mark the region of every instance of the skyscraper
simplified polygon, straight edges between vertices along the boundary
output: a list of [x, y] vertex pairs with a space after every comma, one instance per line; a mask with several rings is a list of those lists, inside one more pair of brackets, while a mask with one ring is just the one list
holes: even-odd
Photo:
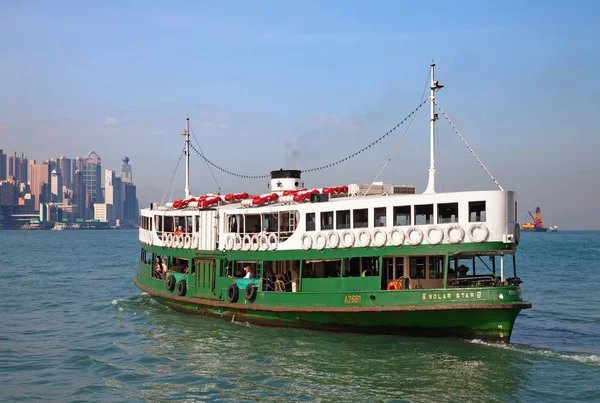
[[81, 157], [77, 156], [73, 161], [72, 159], [72, 171], [74, 176], [75, 171], [79, 170], [82, 174], [83, 172], [83, 160]]
[[0, 149], [0, 181], [5, 180], [6, 180], [8, 176], [7, 173], [7, 155], [3, 153], [3, 149]]
[[85, 214], [86, 204], [85, 205], [86, 198], [86, 194], [82, 171], [76, 170], [73, 176], [73, 203], [77, 206], [76, 213], [76, 218], [85, 218]]
[[20, 158], [15, 151], [12, 155], [8, 156], [7, 165], [7, 176], [13, 176], [15, 180], [23, 183], [27, 183], [29, 178], [28, 175], [28, 160], [24, 156], [22, 152]]
[[58, 157], [58, 165], [60, 169], [58, 172], [61, 174], [63, 183], [68, 189], [72, 189], [72, 166], [71, 159], [63, 156]]
[[50, 176], [49, 164], [36, 164], [34, 159], [30, 163], [31, 178], [30, 183], [30, 192], [34, 198], [34, 209], [39, 212], [40, 203], [46, 203], [50, 201], [50, 188], [49, 190]]
[[136, 187], [133, 183], [123, 182], [123, 219], [129, 221], [133, 224], [137, 223], [138, 219], [138, 215], [139, 209], [138, 203], [136, 195]]
[[106, 168], [105, 173], [104, 186], [105, 200], [105, 204], [109, 204], [113, 205], [113, 210], [112, 210], [114, 218], [119, 220], [123, 219], [123, 203], [122, 190], [123, 190], [121, 178], [115, 175], [115, 171]]
[[50, 186], [51, 197], [50, 201], [57, 203], [62, 203], [63, 199], [63, 183], [61, 174], [54, 168], [51, 173]]
[[129, 164], [129, 159], [126, 155], [122, 160], [123, 162], [121, 165], [121, 171], [120, 175], [123, 183], [133, 183], [132, 176], [132, 168]]
[[94, 203], [102, 203], [101, 176], [101, 158], [92, 150], [83, 158], [83, 177], [86, 194], [86, 218], [90, 218], [93, 217], [93, 207]]

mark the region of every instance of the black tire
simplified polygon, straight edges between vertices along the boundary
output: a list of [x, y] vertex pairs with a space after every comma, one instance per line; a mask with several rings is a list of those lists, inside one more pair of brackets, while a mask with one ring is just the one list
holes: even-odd
[[235, 284], [231, 284], [228, 289], [227, 294], [227, 298], [228, 302], [233, 303], [237, 302], [239, 297], [239, 289]]
[[251, 302], [255, 300], [257, 293], [257, 287], [253, 285], [250, 284], [246, 287], [245, 292], [245, 299]]
[[175, 287], [175, 278], [173, 275], [169, 275], [166, 282], [166, 287], [168, 291], [173, 291]]
[[186, 281], [183, 279], [182, 279], [178, 282], [177, 287], [177, 295], [180, 296], [185, 296], [187, 289]]

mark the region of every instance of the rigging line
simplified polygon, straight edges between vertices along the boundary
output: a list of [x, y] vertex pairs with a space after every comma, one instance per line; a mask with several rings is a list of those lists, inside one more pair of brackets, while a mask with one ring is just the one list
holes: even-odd
[[500, 190], [504, 190], [497, 180], [494, 177], [491, 173], [485, 166], [481, 160], [470, 146], [450, 119], [446, 112], [442, 108], [436, 100], [435, 103], [441, 112], [442, 112], [446, 119], [460, 137], [465, 145], [467, 146], [470, 151], [488, 175], [494, 182], [498, 186]]
[[[184, 147], [177, 163], [174, 171], [173, 174], [161, 201], [160, 206], [163, 206], [165, 198], [167, 195], [171, 186], [173, 183], [177, 170], [182, 158], [185, 153], [185, 145]], [[170, 196], [172, 199], [173, 189], [174, 191], [174, 186], [173, 184], [173, 188], [171, 191], [171, 196]]]
[[425, 98], [425, 95], [429, 84], [429, 80], [431, 75], [431, 69], [428, 69], [428, 75], [425, 84], [421, 100], [422, 102]]
[[[213, 178], [214, 181], [218, 189], [218, 193], [220, 194], [221, 192], [221, 188], [212, 170], [208, 164], [203, 160], [202, 161], [207, 168]], [[203, 152], [203, 151], [191, 125], [190, 124], [190, 129], [197, 144], [199, 149]]]
[[207, 163], [217, 169], [221, 171], [230, 175], [242, 178], [249, 179], [259, 179], [270, 178], [270, 175], [244, 175], [232, 172], [221, 167], [217, 165], [205, 157], [204, 154], [199, 151], [191, 144], [190, 143], [191, 148]]
[[[364, 197], [366, 196], [373, 185], [377, 180], [388, 164], [400, 145], [407, 135], [410, 129], [415, 121], [418, 114], [419, 109], [417, 109], [417, 113], [414, 114], [413, 117], [402, 136], [394, 148], [381, 169], [372, 182], [369, 187], [365, 192]], [[429, 101], [429, 97], [426, 102]], [[420, 108], [423, 104], [418, 107]]]
[[428, 98], [422, 102], [405, 118], [391, 129], [383, 135], [373, 142], [366, 146], [360, 150], [344, 158], [332, 163], [318, 167], [305, 170], [302, 170], [302, 173], [312, 172], [315, 171], [325, 169], [346, 161], [357, 156], [359, 154], [371, 147], [388, 136], [396, 130], [400, 126], [408, 120], [413, 117], [418, 110], [427, 103], [429, 102], [429, 98]]

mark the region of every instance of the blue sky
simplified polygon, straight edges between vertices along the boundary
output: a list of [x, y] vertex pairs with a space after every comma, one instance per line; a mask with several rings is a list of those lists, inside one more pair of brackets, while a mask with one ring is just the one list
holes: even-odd
[[[84, 155], [93, 148], [103, 159], [103, 165], [117, 170], [122, 156], [129, 155], [142, 203], [161, 199], [179, 156], [186, 114], [207, 156], [232, 171], [258, 175], [282, 167], [305, 169], [345, 157], [383, 134], [419, 105], [432, 58], [437, 62], [436, 76], [444, 86], [437, 99], [501, 184], [518, 192], [523, 221], [527, 210], [540, 205], [547, 221], [568, 228], [600, 228], [599, 132], [595, 117], [599, 107], [599, 30], [593, 16], [600, 15], [600, 7], [593, 2], [365, 2], [197, 2], [47, 2], [0, 2], [0, 146], [5, 152], [22, 151], [31, 158]], [[439, 123], [438, 183], [447, 191], [495, 187], [444, 121]], [[418, 191], [424, 190], [427, 181], [428, 153], [427, 109], [422, 111], [380, 179], [417, 186]], [[308, 187], [372, 181], [404, 131], [399, 132], [355, 159], [329, 170], [304, 176]], [[215, 171], [222, 191], [267, 191], [265, 180], [244, 181]], [[196, 195], [217, 190], [214, 181], [198, 158], [192, 159], [192, 189]], [[177, 175], [177, 189], [183, 189], [183, 175]]]

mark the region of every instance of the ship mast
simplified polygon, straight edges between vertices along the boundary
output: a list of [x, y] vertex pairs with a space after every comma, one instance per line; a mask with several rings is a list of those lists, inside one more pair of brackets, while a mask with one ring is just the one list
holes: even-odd
[[181, 134], [186, 137], [185, 150], [186, 163], [185, 174], [186, 174], [185, 179], [185, 199], [189, 199], [190, 195], [189, 176], [189, 157], [190, 141], [189, 134], [190, 136], [189, 123], [189, 117], [186, 117], [186, 129], [184, 133]]
[[443, 85], [439, 85], [438, 81], [435, 80], [434, 75], [435, 62], [430, 65], [431, 69], [431, 84], [430, 91], [431, 89], [430, 98], [431, 107], [430, 122], [430, 163], [428, 184], [424, 194], [436, 193], [435, 188], [435, 174], [436, 170], [435, 165], [435, 122], [438, 118], [438, 116], [435, 112], [435, 91], [443, 88]]

